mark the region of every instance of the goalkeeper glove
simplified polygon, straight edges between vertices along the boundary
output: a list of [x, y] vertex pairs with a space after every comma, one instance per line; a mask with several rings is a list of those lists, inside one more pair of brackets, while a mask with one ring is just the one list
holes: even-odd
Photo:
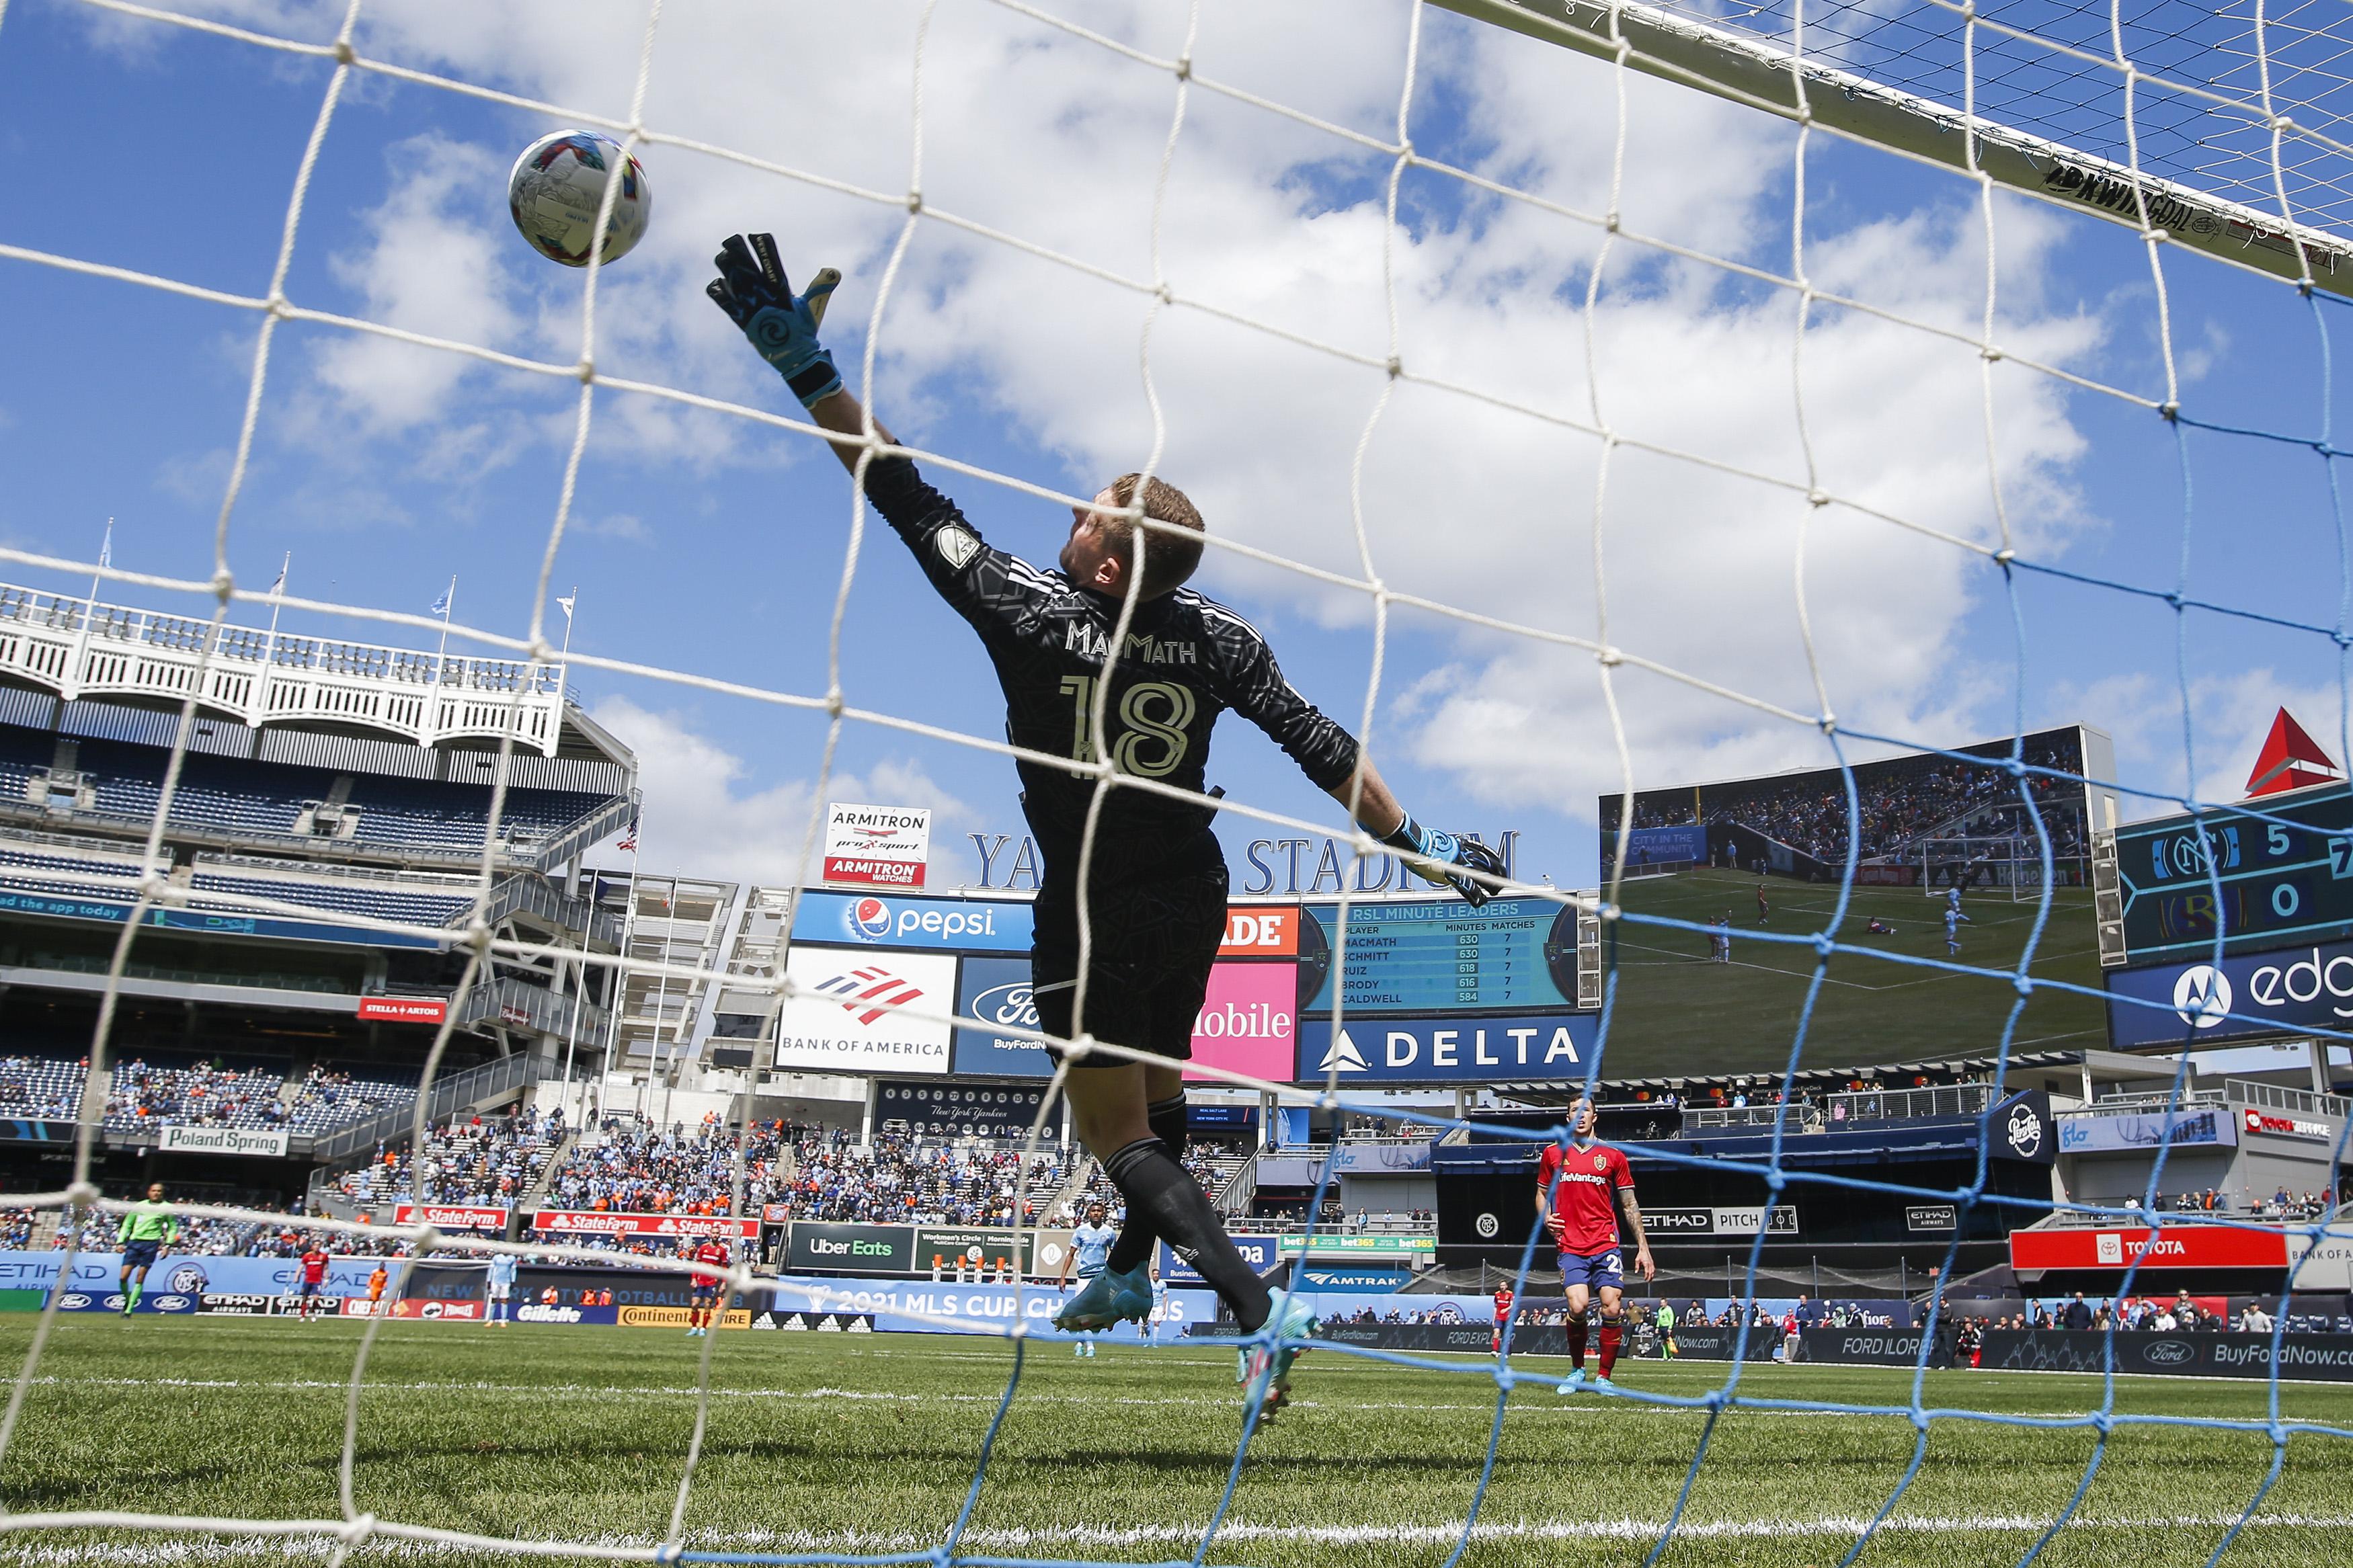
[[818, 334], [828, 297], [839, 281], [840, 273], [829, 268], [819, 272], [805, 294], [796, 297], [780, 265], [772, 235], [730, 236], [713, 260], [722, 276], [707, 285], [706, 292], [744, 332], [755, 349], [774, 366], [806, 408], [843, 389], [832, 355], [818, 343]]
[[1498, 852], [1477, 841], [1423, 827], [1409, 815], [1382, 841], [1403, 853], [1408, 868], [1434, 886], [1451, 885], [1474, 909], [1493, 897], [1493, 889], [1461, 871], [1480, 872], [1500, 878], [1506, 874], [1504, 863]]

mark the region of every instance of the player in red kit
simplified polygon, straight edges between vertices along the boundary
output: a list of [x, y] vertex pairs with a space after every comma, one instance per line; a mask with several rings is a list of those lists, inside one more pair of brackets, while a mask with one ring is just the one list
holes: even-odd
[[307, 1322], [312, 1321], [313, 1307], [319, 1302], [331, 1257], [315, 1239], [301, 1258], [301, 1275], [299, 1313], [301, 1320]]
[[1504, 1331], [1511, 1321], [1514, 1295], [1509, 1285], [1498, 1289], [1493, 1297], [1494, 1322], [1493, 1353], [1500, 1354]]
[[1566, 1394], [1583, 1384], [1589, 1299], [1598, 1294], [1602, 1312], [1597, 1386], [1609, 1389], [1622, 1340], [1622, 1261], [1615, 1210], [1622, 1213], [1636, 1244], [1635, 1266], [1647, 1282], [1656, 1272], [1635, 1199], [1630, 1169], [1623, 1152], [1597, 1142], [1596, 1111], [1590, 1100], [1580, 1099], [1571, 1107], [1571, 1141], [1547, 1146], [1540, 1161], [1535, 1208], [1557, 1245], [1567, 1310], [1567, 1335], [1574, 1371], [1557, 1391]]
[[[691, 1299], [690, 1336], [705, 1335], [715, 1315], [715, 1310], [725, 1290], [724, 1281], [699, 1272], [691, 1277]], [[733, 1259], [728, 1247], [717, 1237], [708, 1237], [689, 1254], [693, 1262], [723, 1269], [732, 1266]]]

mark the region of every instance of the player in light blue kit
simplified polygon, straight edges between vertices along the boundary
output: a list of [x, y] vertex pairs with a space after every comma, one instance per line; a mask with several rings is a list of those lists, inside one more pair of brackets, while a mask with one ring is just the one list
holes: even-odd
[[1957, 955], [1960, 951], [1957, 930], [1958, 923], [1966, 917], [1961, 914], [1957, 905], [1948, 904], [1944, 919], [1947, 934], [1948, 955]]
[[[1119, 1231], [1108, 1225], [1106, 1211], [1103, 1204], [1090, 1205], [1083, 1222], [1074, 1230], [1072, 1249], [1064, 1261], [1063, 1278], [1058, 1285], [1066, 1282], [1075, 1263], [1076, 1275], [1083, 1289], [1103, 1274]], [[1094, 1332], [1089, 1331], [1074, 1346], [1074, 1356], [1092, 1359], [1095, 1354]]]
[[517, 1278], [519, 1260], [514, 1255], [502, 1253], [491, 1256], [489, 1265], [489, 1322], [511, 1326], [508, 1310], [511, 1294]]
[[1973, 923], [1970, 917], [1961, 911], [1962, 891], [1960, 882], [1957, 880], [1947, 888], [1947, 914], [1959, 921]]

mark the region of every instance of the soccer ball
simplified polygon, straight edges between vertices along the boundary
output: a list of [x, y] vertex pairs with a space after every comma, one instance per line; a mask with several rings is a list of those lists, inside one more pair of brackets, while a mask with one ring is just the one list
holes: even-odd
[[591, 237], [611, 169], [621, 168], [621, 182], [600, 251], [600, 265], [609, 265], [627, 254], [643, 237], [650, 213], [650, 188], [641, 164], [607, 137], [587, 131], [564, 130], [540, 138], [522, 152], [510, 175], [510, 209], [518, 230], [541, 254], [569, 267], [585, 267], [589, 258]]

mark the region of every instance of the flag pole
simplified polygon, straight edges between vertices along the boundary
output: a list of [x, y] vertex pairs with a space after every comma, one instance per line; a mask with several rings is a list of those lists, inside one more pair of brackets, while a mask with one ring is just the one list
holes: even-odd
[[[265, 644], [257, 709], [248, 722], [258, 724], [269, 714], [275, 662], [275, 641], [279, 628], [280, 606], [273, 604], [270, 626]], [[290, 549], [286, 552], [279, 575], [270, 591], [273, 597], [282, 595], [290, 571]]]
[[450, 618], [454, 609], [454, 594], [457, 576], [453, 574], [449, 586], [443, 596], [439, 606], [443, 624], [439, 645], [437, 650], [436, 686], [443, 684], [446, 663], [446, 649]]
[[559, 601], [566, 616], [566, 632], [561, 657], [568, 658], [568, 650], [572, 634], [575, 606], [576, 603], [577, 590], [575, 585], [570, 595]]

